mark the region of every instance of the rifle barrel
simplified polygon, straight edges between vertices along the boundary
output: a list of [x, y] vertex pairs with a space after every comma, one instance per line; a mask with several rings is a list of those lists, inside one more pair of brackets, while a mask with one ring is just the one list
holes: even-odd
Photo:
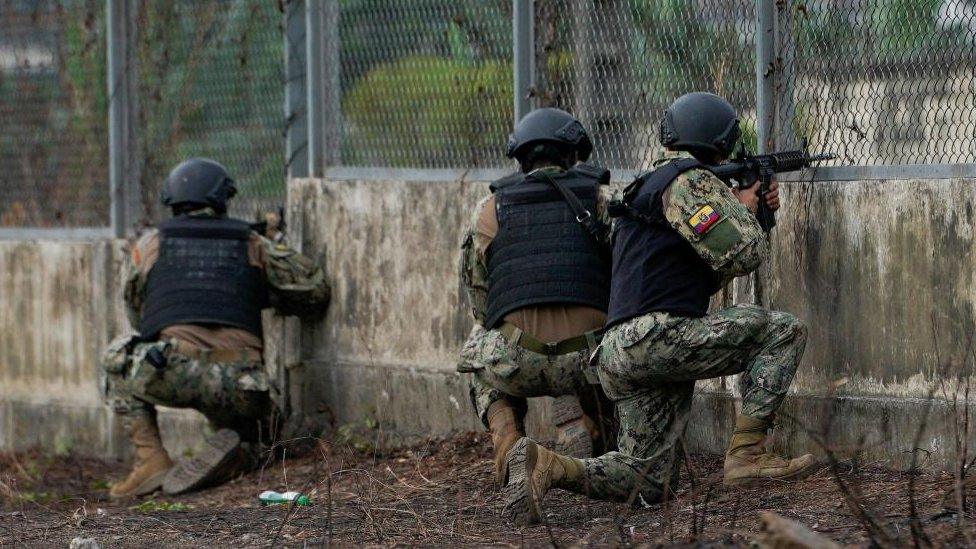
[[810, 163], [837, 159], [838, 155], [834, 153], [825, 153], [821, 154], [815, 155], [808, 157], [807, 161]]

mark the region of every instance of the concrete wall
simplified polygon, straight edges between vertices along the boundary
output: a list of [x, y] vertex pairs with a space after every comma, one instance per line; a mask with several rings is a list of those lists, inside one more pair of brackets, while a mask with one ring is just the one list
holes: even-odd
[[[813, 437], [828, 428], [833, 445], [848, 453], [861, 445], [868, 456], [903, 463], [924, 415], [932, 415], [920, 445], [934, 453], [926, 459], [932, 466], [950, 460], [952, 421], [942, 400], [931, 405], [929, 394], [944, 395], [939, 381], [957, 374], [965, 354], [964, 340], [972, 336], [976, 273], [972, 266], [974, 181], [961, 180], [788, 183], [776, 233], [768, 296], [776, 308], [790, 311], [809, 323], [811, 335], [807, 352], [782, 421], [782, 441], [794, 450], [817, 450]], [[474, 182], [300, 180], [291, 182], [292, 213], [307, 253], [324, 255], [334, 284], [334, 301], [325, 323], [303, 328], [301, 342], [306, 410], [324, 412], [341, 424], [377, 419], [382, 429], [402, 435], [438, 434], [477, 427], [463, 385], [453, 372], [456, 354], [472, 324], [456, 274], [457, 248], [461, 230], [477, 200], [487, 192], [486, 184]], [[734, 379], [703, 382], [689, 433], [692, 447], [721, 452], [734, 417]]]
[[[56, 451], [72, 450], [91, 455], [122, 457], [129, 451], [109, 410], [101, 401], [98, 357], [107, 342], [127, 328], [121, 301], [119, 278], [125, 243], [121, 241], [0, 241], [0, 449], [24, 449], [37, 446]], [[191, 430], [179, 429], [181, 425], [200, 424], [200, 419], [186, 412], [164, 411], [162, 418], [164, 436], [176, 453], [199, 440]]]
[[[973, 333], [976, 271], [972, 266], [974, 182], [969, 180], [789, 183], [775, 236], [769, 295], [774, 307], [792, 312], [808, 322], [812, 331], [806, 356], [783, 417], [783, 443], [795, 450], [816, 448], [810, 436], [829, 427], [832, 443], [846, 453], [863, 444], [868, 457], [904, 463], [924, 416], [931, 415], [918, 445], [931, 452], [925, 463], [938, 467], [951, 459], [953, 424], [941, 397], [951, 394]], [[454, 371], [455, 356], [472, 324], [455, 270], [461, 229], [487, 186], [479, 182], [292, 180], [289, 206], [292, 241], [327, 265], [335, 296], [326, 319], [319, 323], [277, 322], [269, 327], [269, 366], [291, 387], [292, 402], [312, 425], [357, 426], [381, 443], [480, 428], [470, 409], [465, 387]], [[118, 279], [125, 242], [0, 241], [0, 448], [22, 448], [37, 444], [53, 449], [68, 446], [95, 455], [123, 455], [126, 448], [98, 393], [97, 357], [103, 344], [124, 328]], [[734, 379], [702, 383], [689, 433], [691, 447], [720, 452], [730, 428], [735, 406]], [[174, 450], [193, 444], [199, 429], [176, 429], [177, 424], [201, 424], [193, 413], [165, 413], [164, 434]], [[546, 417], [543, 401], [533, 418]], [[927, 397], [933, 393], [940, 398], [933, 407]]]

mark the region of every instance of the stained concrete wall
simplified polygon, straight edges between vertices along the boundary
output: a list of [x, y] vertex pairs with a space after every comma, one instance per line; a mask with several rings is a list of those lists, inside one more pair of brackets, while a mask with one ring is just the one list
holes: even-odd
[[[943, 401], [930, 402], [930, 394], [943, 395], [939, 382], [957, 373], [966, 352], [962, 343], [972, 336], [976, 273], [972, 266], [974, 181], [963, 180], [786, 183], [784, 209], [780, 211], [767, 294], [774, 307], [794, 313], [810, 325], [809, 348], [782, 416], [781, 441], [793, 450], [819, 450], [814, 439], [827, 429], [833, 445], [848, 453], [859, 447], [870, 457], [904, 463], [925, 415], [931, 416], [920, 436], [920, 446], [932, 452], [925, 460], [932, 466], [950, 461], [952, 422]], [[325, 413], [339, 423], [361, 423], [373, 417], [383, 429], [406, 436], [477, 428], [463, 385], [453, 371], [456, 354], [472, 324], [456, 272], [458, 241], [473, 206], [488, 190], [483, 182], [298, 180], [291, 183], [292, 208], [306, 253], [324, 255], [334, 286], [334, 300], [326, 322], [302, 328], [301, 343], [306, 410]], [[733, 378], [702, 384], [689, 430], [691, 447], [721, 452], [734, 417], [736, 387]]]
[[[967, 180], [788, 183], [775, 237], [768, 296], [775, 307], [794, 313], [811, 325], [809, 347], [783, 416], [782, 443], [795, 450], [817, 448], [811, 436], [828, 428], [832, 444], [847, 453], [862, 444], [867, 457], [904, 463], [924, 416], [931, 416], [918, 439], [930, 467], [951, 462], [953, 421], [941, 397], [950, 394], [973, 333], [976, 273], [972, 265], [974, 181]], [[387, 442], [478, 428], [463, 384], [454, 371], [455, 357], [472, 324], [456, 273], [457, 245], [472, 206], [488, 191], [485, 182], [366, 181], [338, 180], [292, 180], [289, 207], [292, 241], [327, 266], [335, 297], [325, 320], [316, 323], [276, 322], [270, 327], [269, 367], [289, 373], [292, 401], [310, 424], [376, 426], [365, 433]], [[69, 446], [89, 454], [119, 456], [126, 450], [110, 414], [100, 401], [96, 360], [102, 346], [125, 327], [118, 280], [125, 242], [0, 241], [0, 448], [22, 448], [37, 444], [52, 449]], [[701, 385], [688, 435], [691, 448], [720, 451], [731, 426], [735, 405], [734, 379], [724, 379]], [[165, 412], [164, 435], [174, 450], [194, 444], [199, 422], [194, 414]], [[544, 401], [533, 417], [545, 418]]]
[[[128, 328], [122, 307], [119, 277], [125, 245], [124, 241], [0, 241], [0, 449], [22, 449], [37, 447], [58, 451], [72, 450], [85, 454], [121, 458], [129, 451], [111, 411], [102, 404], [98, 360], [101, 350], [110, 339]], [[199, 441], [194, 430], [181, 427], [200, 424], [200, 419], [193, 414], [168, 410], [161, 413], [164, 436], [176, 453]]]

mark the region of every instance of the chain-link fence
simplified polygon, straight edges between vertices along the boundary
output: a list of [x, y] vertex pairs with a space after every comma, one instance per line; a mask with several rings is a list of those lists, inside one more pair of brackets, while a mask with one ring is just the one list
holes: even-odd
[[[232, 203], [232, 213], [247, 218], [283, 203], [285, 182], [284, 131], [284, 48], [282, 8], [274, 1], [250, 0], [200, 2], [192, 0], [129, 0], [135, 11], [134, 47], [135, 93], [135, 146], [129, 150], [137, 173], [124, 175], [140, 189], [139, 211], [130, 222], [143, 225], [159, 220], [159, 188], [169, 169], [182, 160], [196, 156], [212, 157], [225, 164], [237, 181], [241, 193]], [[0, 226], [57, 227], [108, 227], [110, 207], [106, 11], [106, 0], [13, 0], [0, 2]]]
[[[785, 149], [809, 140], [811, 149], [837, 151], [835, 165], [976, 164], [976, 0], [791, 0], [766, 4], [766, 0], [342, 0], [214, 0], [11, 0], [0, 2], [0, 226], [67, 227], [108, 226], [110, 212], [108, 121], [106, 4], [124, 4], [134, 10], [132, 112], [136, 113], [128, 184], [140, 191], [138, 212], [126, 214], [128, 226], [159, 219], [158, 189], [169, 167], [191, 156], [210, 156], [226, 164], [242, 188], [233, 213], [248, 218], [283, 201], [287, 165], [294, 130], [330, 134], [329, 163], [347, 167], [511, 169], [503, 151], [516, 108], [550, 106], [566, 108], [581, 118], [595, 138], [594, 162], [619, 170], [644, 170], [660, 152], [656, 131], [662, 111], [673, 98], [692, 90], [709, 90], [729, 98], [742, 114], [746, 146], [756, 146], [759, 120], [773, 119], [770, 141]], [[332, 63], [334, 80], [308, 81], [309, 97], [328, 97], [329, 128], [304, 123], [303, 98], [292, 96], [285, 111], [286, 89], [304, 69], [286, 71], [286, 42], [298, 40], [287, 60], [305, 49], [304, 36], [285, 36], [285, 12], [303, 15], [308, 4], [338, 10], [337, 18], [312, 31], [328, 37], [335, 54], [306, 61]], [[775, 6], [774, 58], [757, 60], [757, 7]], [[524, 12], [532, 16], [530, 55], [519, 56], [512, 22]], [[774, 77], [773, 103], [757, 103], [757, 72]], [[516, 90], [512, 75], [529, 75], [530, 87]]]
[[783, 81], [780, 98], [781, 140], [788, 142], [802, 136], [841, 155], [836, 163], [852, 165], [976, 163], [976, 3], [971, 0], [792, 0], [780, 15], [783, 36], [778, 57], [782, 61]]
[[107, 226], [109, 213], [108, 150], [106, 111], [106, 38], [104, 0], [6, 0], [0, 3], [0, 226]]
[[284, 197], [285, 167], [284, 144], [284, 47], [282, 11], [276, 2], [265, 0], [206, 1], [186, 0], [140, 0], [138, 13], [136, 58], [138, 121], [136, 129], [145, 222], [159, 219], [159, 188], [168, 171], [177, 163], [190, 157], [212, 157], [225, 165], [236, 180], [240, 193], [231, 203], [231, 213], [247, 219], [282, 204]]
[[340, 2], [341, 79], [343, 120], [341, 158], [346, 165], [423, 168], [498, 167], [504, 164], [503, 146], [513, 117], [511, 0], [418, 0], [407, 2], [368, 0], [347, 0]]
[[[812, 149], [834, 150], [841, 156], [834, 165], [862, 165], [976, 162], [976, 123], [974, 67], [976, 44], [976, 3], [972, 0], [791, 0], [776, 3], [775, 58], [761, 72], [775, 75], [775, 124], [770, 139], [780, 147], [797, 147], [806, 139]], [[511, 128], [511, 62], [511, 2], [346, 0], [341, 2], [343, 165], [422, 168], [511, 166], [503, 160], [504, 135]], [[663, 109], [673, 98], [692, 90], [709, 90], [726, 97], [741, 111], [747, 148], [757, 145], [756, 7], [765, 3], [750, 0], [535, 0], [532, 106], [560, 106], [580, 116], [595, 138], [594, 161], [614, 169], [643, 169], [660, 153], [656, 130]]]
[[[504, 156], [504, 145], [513, 120], [512, 0], [428, 0], [409, 2], [374, 0], [349, 0], [340, 2], [341, 69], [343, 126], [341, 163], [345, 165], [422, 168], [475, 168], [511, 166]], [[646, 166], [659, 153], [655, 128], [663, 108], [684, 90], [705, 89], [725, 94], [744, 112], [746, 134], [755, 142], [755, 86], [752, 1], [618, 0], [598, 2], [575, 0], [536, 0], [535, 5], [535, 84], [532, 93], [535, 106], [556, 106], [570, 110], [584, 120], [596, 139], [594, 160], [614, 169]], [[689, 43], [706, 45], [689, 49]]]
[[594, 161], [613, 169], [647, 168], [662, 153], [658, 138], [658, 125], [662, 112], [674, 98], [688, 91], [701, 90], [715, 92], [729, 99], [742, 114], [744, 134], [751, 145], [755, 144], [755, 88], [754, 1], [748, 0], [607, 0], [599, 2], [580, 0], [536, 0], [535, 5], [536, 98], [539, 106], [555, 106], [571, 111], [584, 121], [595, 141]]

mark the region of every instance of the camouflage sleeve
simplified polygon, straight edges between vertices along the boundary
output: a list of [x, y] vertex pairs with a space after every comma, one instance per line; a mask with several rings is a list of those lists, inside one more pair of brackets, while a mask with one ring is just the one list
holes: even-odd
[[670, 223], [694, 248], [705, 261], [724, 278], [744, 275], [754, 270], [769, 256], [769, 241], [751, 211], [740, 203], [724, 183], [708, 171], [695, 169], [684, 173], [674, 181], [665, 196], [665, 216]]
[[123, 299], [127, 317], [132, 328], [138, 330], [142, 307], [145, 298], [146, 280], [146, 274], [148, 270], [145, 263], [151, 260], [145, 256], [150, 240], [157, 238], [157, 233], [154, 229], [146, 233], [133, 245], [129, 255], [126, 259], [124, 267], [124, 276]]
[[622, 191], [619, 187], [612, 185], [605, 185], [599, 187], [597, 199], [596, 214], [598, 219], [608, 230], [606, 234], [607, 238], [606, 245], [612, 246], [612, 237], [613, 219], [609, 214], [607, 206], [610, 202], [621, 198]]
[[475, 208], [471, 221], [462, 236], [459, 266], [459, 274], [462, 285], [467, 295], [473, 316], [478, 323], [484, 322], [485, 317], [488, 287], [487, 280], [487, 268], [476, 244], [476, 228], [479, 215], [489, 197], [485, 197]]
[[125, 280], [123, 292], [126, 314], [130, 324], [134, 329], [138, 329], [139, 322], [145, 287], [144, 279], [130, 257], [126, 260], [125, 273]]
[[260, 244], [263, 250], [264, 260], [264, 272], [269, 289], [270, 303], [278, 313], [287, 316], [294, 315], [304, 317], [319, 316], [325, 312], [331, 296], [331, 290], [322, 268], [309, 258], [281, 243], [275, 243], [265, 237], [260, 237]]

